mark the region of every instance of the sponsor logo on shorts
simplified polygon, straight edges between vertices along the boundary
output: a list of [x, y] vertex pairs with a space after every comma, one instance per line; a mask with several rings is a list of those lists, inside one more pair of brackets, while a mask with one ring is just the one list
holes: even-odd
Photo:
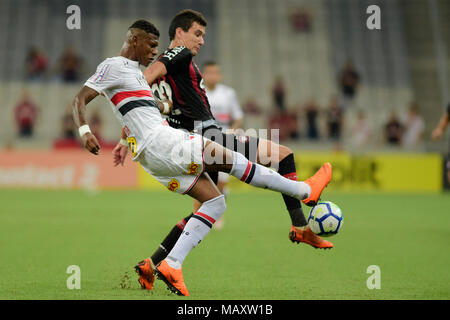
[[199, 168], [199, 164], [195, 163], [196, 162], [191, 162], [188, 167], [188, 174], [191, 175], [197, 175], [198, 173]]
[[169, 183], [168, 185], [168, 189], [173, 192], [174, 192], [179, 189], [180, 185], [179, 181], [173, 178]]
[[136, 157], [137, 153], [137, 143], [135, 138], [133, 137], [128, 137], [127, 140], [128, 145], [130, 150], [132, 153], [133, 157]]

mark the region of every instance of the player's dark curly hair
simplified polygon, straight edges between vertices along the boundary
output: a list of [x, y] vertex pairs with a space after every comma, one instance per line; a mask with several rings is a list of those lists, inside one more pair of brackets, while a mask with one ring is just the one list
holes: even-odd
[[154, 25], [149, 21], [142, 19], [134, 22], [129, 28], [130, 29], [135, 28], [140, 29], [150, 34], [156, 35], [158, 38], [160, 35], [160, 33], [156, 26]]
[[194, 22], [196, 22], [205, 27], [207, 26], [207, 21], [201, 13], [190, 9], [186, 9], [181, 11], [173, 18], [169, 27], [169, 37], [171, 41], [174, 39], [177, 27], [181, 27], [183, 31], [187, 32]]

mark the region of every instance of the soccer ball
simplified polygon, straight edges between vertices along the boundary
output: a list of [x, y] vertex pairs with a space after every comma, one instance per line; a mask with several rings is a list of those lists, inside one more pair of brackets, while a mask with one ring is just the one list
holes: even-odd
[[337, 234], [342, 226], [343, 222], [343, 215], [341, 209], [337, 205], [332, 202], [328, 201], [322, 201], [312, 208], [311, 208], [308, 219], [308, 224], [313, 232], [320, 236], [331, 236]]

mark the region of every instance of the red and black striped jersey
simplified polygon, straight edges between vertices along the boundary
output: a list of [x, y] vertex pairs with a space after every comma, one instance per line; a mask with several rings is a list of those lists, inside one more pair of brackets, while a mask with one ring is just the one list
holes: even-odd
[[194, 128], [194, 121], [204, 121], [214, 119], [206, 93], [204, 89], [202, 74], [197, 66], [192, 60], [193, 56], [191, 51], [182, 45], [171, 49], [167, 49], [164, 53], [159, 56], [157, 60], [163, 63], [167, 70], [167, 74], [162, 78], [156, 80], [151, 86], [153, 92], [156, 97], [160, 99], [164, 97], [170, 100], [173, 104], [172, 111], [168, 118], [169, 124], [173, 127], [186, 129], [190, 131]]

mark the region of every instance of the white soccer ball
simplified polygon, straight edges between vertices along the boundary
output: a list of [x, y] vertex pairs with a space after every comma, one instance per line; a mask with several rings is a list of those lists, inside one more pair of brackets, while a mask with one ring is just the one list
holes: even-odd
[[326, 237], [334, 235], [338, 233], [343, 224], [343, 215], [341, 210], [335, 203], [328, 201], [322, 201], [312, 208], [311, 208], [308, 219], [308, 224], [312, 231], [318, 235]]

